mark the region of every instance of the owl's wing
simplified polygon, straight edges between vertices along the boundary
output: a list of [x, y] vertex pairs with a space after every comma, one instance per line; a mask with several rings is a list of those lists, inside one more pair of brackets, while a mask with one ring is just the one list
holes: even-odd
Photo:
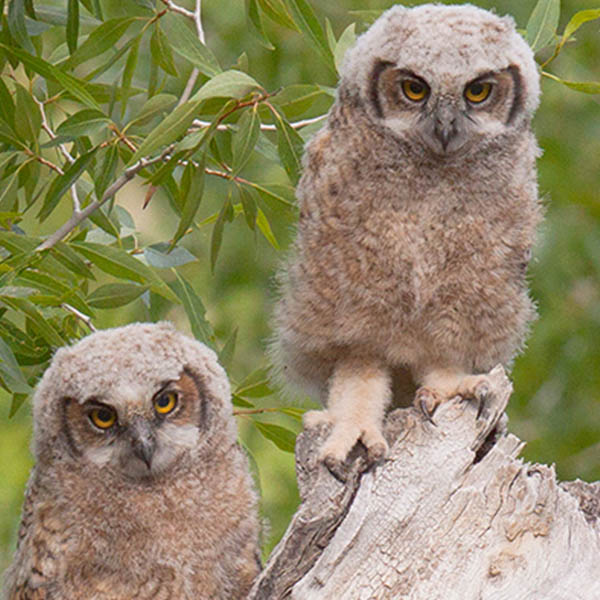
[[51, 500], [40, 501], [40, 485], [33, 471], [27, 486], [18, 536], [17, 549], [12, 563], [5, 575], [5, 600], [50, 600], [59, 597], [57, 581], [60, 559], [63, 554], [64, 536], [60, 522], [56, 519]]

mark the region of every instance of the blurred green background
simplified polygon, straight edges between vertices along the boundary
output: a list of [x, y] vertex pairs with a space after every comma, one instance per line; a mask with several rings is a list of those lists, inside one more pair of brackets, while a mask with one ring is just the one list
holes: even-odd
[[[530, 270], [532, 293], [538, 303], [540, 316], [534, 326], [526, 352], [517, 359], [513, 373], [515, 392], [509, 407], [509, 429], [528, 443], [523, 455], [527, 460], [555, 464], [560, 479], [600, 480], [600, 97], [578, 93], [544, 78], [542, 103], [533, 125], [544, 153], [539, 162], [539, 186], [548, 210]], [[238, 221], [228, 226], [214, 275], [210, 270], [210, 228], [189, 235], [184, 245], [200, 260], [185, 267], [185, 273], [208, 308], [208, 316], [221, 340], [238, 327], [238, 342], [230, 376], [238, 380], [265, 363], [265, 345], [271, 333], [269, 318], [274, 290], [273, 275], [282, 256]], [[244, 3], [204, 0], [204, 24], [208, 44], [224, 65], [233, 64], [244, 51], [248, 56], [249, 72], [269, 90], [294, 83], [318, 83], [334, 87], [336, 79], [299, 35], [266, 23], [267, 30], [278, 49], [267, 51], [254, 38], [246, 25]], [[25, 482], [32, 462], [29, 447], [31, 424], [28, 403], [9, 420], [9, 398], [0, 395], [0, 573], [13, 552]], [[269, 524], [264, 552], [268, 552], [282, 534], [298, 503], [293, 456], [274, 447], [240, 416], [241, 436], [257, 461], [263, 512]], [[549, 70], [569, 80], [600, 81], [600, 20], [584, 25]], [[145, 212], [140, 209], [144, 191], [132, 183], [116, 199], [131, 212], [144, 240], [164, 241], [172, 234], [177, 221], [159, 193]], [[348, 11], [389, 8], [394, 2], [370, 0], [340, 0], [312, 4], [320, 19], [328, 16], [338, 37], [347, 25], [356, 20]], [[481, 7], [513, 15], [519, 27], [524, 28], [536, 0], [509, 0], [501, 2], [475, 1]], [[147, 318], [140, 301], [123, 310], [102, 311], [97, 327], [109, 327]], [[217, 210], [226, 191], [222, 183], [210, 180], [201, 210], [201, 219]], [[563, 0], [560, 32], [575, 11], [599, 6], [595, 1]], [[293, 222], [274, 214], [274, 233], [284, 249], [291, 239]], [[130, 0], [123, 0], [112, 4], [113, 16], [131, 10]], [[166, 315], [184, 329], [188, 328], [184, 314], [175, 309]], [[274, 395], [261, 400], [263, 406], [274, 406], [286, 400]], [[290, 418], [284, 424], [279, 417], [273, 420], [298, 431], [301, 424]], [[46, 233], [64, 217], [59, 214], [40, 231]], [[320, 114], [326, 107], [315, 105], [304, 116]]]

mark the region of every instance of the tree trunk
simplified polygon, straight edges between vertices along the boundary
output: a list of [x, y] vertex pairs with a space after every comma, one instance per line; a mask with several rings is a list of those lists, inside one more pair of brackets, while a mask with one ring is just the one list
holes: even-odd
[[341, 600], [347, 599], [480, 600], [600, 600], [600, 482], [590, 484], [579, 481], [558, 484], [553, 467], [525, 463], [517, 457], [524, 444], [512, 434], [506, 434], [504, 411], [512, 388], [501, 366], [492, 371], [494, 387], [481, 413], [472, 403], [456, 398], [438, 407], [432, 425], [414, 407], [391, 412], [384, 428], [391, 450], [385, 462], [365, 472], [365, 450], [356, 446], [344, 482], [333, 476], [315, 457], [329, 430], [324, 426], [301, 433], [296, 446], [297, 474], [302, 504], [253, 588], [248, 599]]

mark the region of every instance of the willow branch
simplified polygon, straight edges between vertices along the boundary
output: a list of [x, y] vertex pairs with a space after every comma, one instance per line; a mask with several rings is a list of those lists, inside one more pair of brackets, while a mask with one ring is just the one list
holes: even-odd
[[[290, 123], [290, 126], [295, 129], [299, 129], [318, 122], [325, 119], [328, 115], [320, 115], [315, 117], [306, 119], [299, 121]], [[193, 127], [200, 129], [209, 127], [211, 124], [210, 122], [197, 119], [195, 119], [192, 124]], [[261, 124], [259, 128], [263, 131], [276, 131], [276, 126], [273, 124]], [[228, 124], [218, 124], [217, 130], [223, 131], [232, 129], [232, 126]]]
[[79, 320], [85, 324], [91, 332], [95, 332], [97, 330], [92, 323], [91, 318], [78, 310], [72, 306], [66, 303], [62, 303], [62, 308], [72, 314]]
[[[49, 137], [53, 140], [57, 138], [57, 136], [49, 125], [45, 111], [44, 103], [40, 101], [33, 95], [34, 100], [38, 106], [41, 114], [42, 122], [42, 127]], [[70, 188], [71, 195], [73, 202], [74, 211], [79, 211], [81, 207], [75, 183]], [[61, 153], [70, 164], [74, 164], [75, 160], [64, 144], [59, 143], [58, 148]], [[63, 174], [61, 169], [60, 173]]]
[[[195, 10], [192, 14], [192, 18], [194, 21], [198, 37], [202, 44], [205, 44], [205, 36], [202, 23], [201, 8], [202, 0], [196, 0]], [[178, 106], [181, 105], [187, 101], [191, 95], [194, 86], [197, 80], [200, 71], [194, 67], [187, 82], [181, 97], [179, 98]]]
[[51, 235], [41, 244], [37, 248], [38, 251], [46, 250], [52, 247], [66, 236], [72, 231], [83, 221], [110, 199], [139, 172], [150, 165], [163, 161], [170, 154], [174, 147], [174, 143], [168, 147], [158, 156], [151, 159], [147, 158], [143, 158], [125, 170], [121, 176], [107, 189], [101, 199], [93, 202], [83, 209], [79, 210], [74, 210], [70, 218], [55, 232]]

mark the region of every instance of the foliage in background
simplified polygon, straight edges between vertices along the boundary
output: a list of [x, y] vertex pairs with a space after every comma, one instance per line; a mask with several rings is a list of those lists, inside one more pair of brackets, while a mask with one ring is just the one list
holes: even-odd
[[[29, 418], [22, 406], [56, 348], [100, 328], [141, 320], [169, 318], [215, 349], [231, 376], [242, 439], [258, 470], [265, 511], [274, 532], [267, 549], [277, 540], [296, 504], [292, 451], [303, 408], [286, 406], [270, 383], [264, 355], [272, 276], [297, 214], [294, 195], [304, 142], [319, 128], [332, 101], [342, 56], [360, 32], [392, 2], [346, 0], [314, 9], [306, 0], [246, 0], [246, 5], [208, 0], [203, 8], [166, 0], [75, 0], [58, 2], [2, 1], [0, 47], [0, 383], [4, 412], [14, 418], [0, 422], [0, 454], [5, 465], [0, 483], [0, 548], [9, 546], [14, 532], [29, 460], [25, 449]], [[511, 408], [515, 431], [531, 443], [529, 457], [558, 464], [561, 476], [600, 478], [600, 353], [597, 342], [600, 332], [600, 197], [598, 103], [570, 91], [600, 94], [600, 83], [591, 81], [584, 64], [598, 65], [600, 8], [581, 10], [581, 2], [559, 0], [479, 2], [482, 7], [513, 11], [547, 78], [565, 85], [548, 85], [536, 127], [545, 155], [540, 161], [541, 189], [553, 198], [532, 271], [533, 288], [542, 317], [534, 329], [528, 353], [517, 361], [514, 374], [516, 391]]]

